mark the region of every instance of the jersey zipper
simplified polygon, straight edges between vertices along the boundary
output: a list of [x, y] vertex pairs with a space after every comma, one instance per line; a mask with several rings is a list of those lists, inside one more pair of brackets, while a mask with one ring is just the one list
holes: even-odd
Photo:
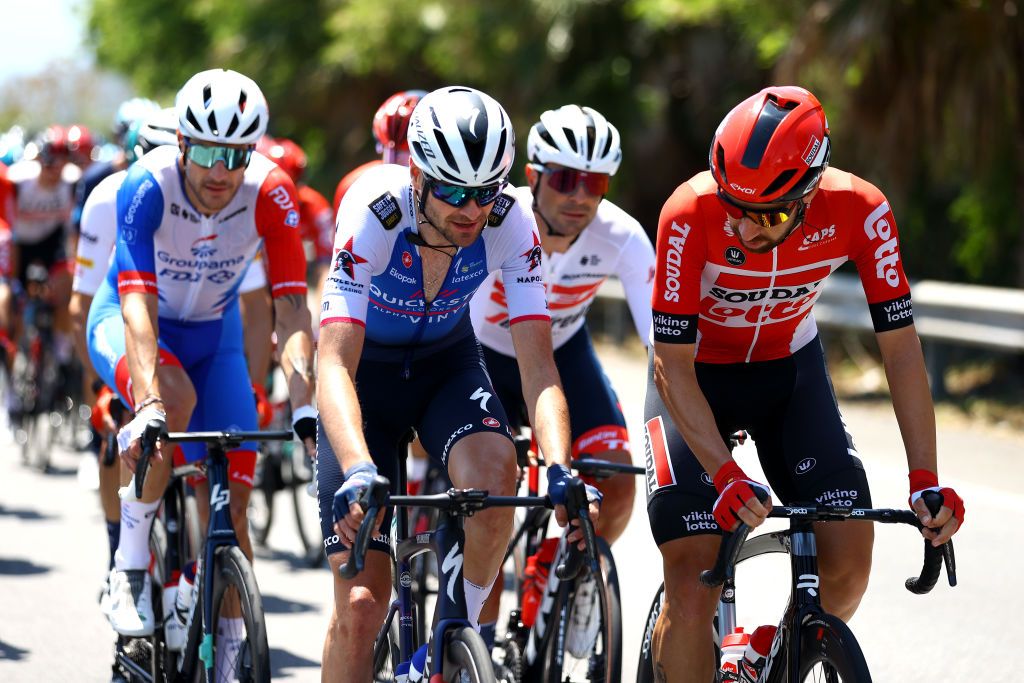
[[420, 269], [421, 273], [420, 282], [425, 305], [423, 316], [416, 331], [406, 348], [403, 361], [403, 367], [401, 375], [404, 380], [409, 380], [411, 376], [411, 366], [415, 349], [424, 335], [429, 318], [429, 314], [434, 302], [439, 294], [444, 290], [451, 274], [451, 268], [456, 259], [462, 252], [461, 248], [452, 256], [438, 292], [430, 302], [426, 301], [425, 276], [422, 256], [419, 252], [420, 247], [416, 247], [417, 253], [420, 257]]
[[[755, 326], [754, 333], [745, 361], [747, 363], [751, 362], [752, 355], [758, 339], [761, 327], [764, 323], [765, 316], [767, 312], [763, 306], [761, 312], [758, 317], [758, 321]], [[774, 289], [778, 268], [778, 248], [772, 249], [772, 271], [768, 286], [769, 293]], [[767, 295], [765, 300], [768, 301]]]
[[[196, 259], [196, 272], [199, 278], [189, 284], [188, 291], [188, 295], [179, 317], [180, 320], [190, 320], [203, 285], [203, 277], [198, 258], [189, 250], [189, 256]], [[213, 220], [199, 212], [200, 220], [200, 238], [208, 237], [213, 234]]]

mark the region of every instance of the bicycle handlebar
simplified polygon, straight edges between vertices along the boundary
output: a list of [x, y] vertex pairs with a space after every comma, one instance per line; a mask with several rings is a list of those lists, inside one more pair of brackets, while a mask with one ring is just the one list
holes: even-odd
[[[792, 520], [817, 521], [841, 521], [852, 519], [886, 523], [903, 523], [921, 529], [922, 525], [916, 514], [910, 510], [880, 509], [850, 509], [833, 506], [773, 507], [768, 516], [772, 518], [788, 518]], [[916, 594], [926, 594], [936, 585], [943, 563], [945, 564], [949, 585], [954, 588], [957, 583], [955, 569], [955, 556], [951, 540], [938, 547], [932, 547], [929, 540], [925, 539], [924, 565], [918, 577], [908, 578], [905, 583], [907, 589]], [[713, 569], [701, 571], [700, 584], [710, 587], [720, 586], [732, 575], [736, 561], [744, 542], [752, 529], [742, 521], [735, 531], [724, 533]], [[935, 492], [926, 492], [923, 496], [926, 504], [933, 515], [937, 514], [942, 504], [942, 496]]]
[[135, 498], [141, 499], [146, 474], [152, 454], [155, 450], [158, 440], [166, 436], [166, 426], [163, 421], [154, 419], [148, 422], [141, 436], [142, 449], [134, 477]]
[[364, 569], [365, 562], [365, 556], [378, 513], [387, 502], [390, 485], [389, 480], [378, 474], [357, 501], [365, 514], [346, 562], [339, 569], [339, 574], [346, 579], [351, 579]]
[[[580, 551], [576, 544], [567, 544], [567, 550], [563, 560], [556, 568], [556, 576], [561, 580], [569, 580], [577, 577], [585, 561], [595, 573], [597, 571], [596, 546], [596, 535], [593, 524], [589, 515], [589, 504], [585, 485], [579, 478], [574, 478], [569, 484], [566, 490], [566, 507], [569, 520], [578, 519], [584, 535], [585, 549]], [[568, 527], [571, 531], [571, 520]]]

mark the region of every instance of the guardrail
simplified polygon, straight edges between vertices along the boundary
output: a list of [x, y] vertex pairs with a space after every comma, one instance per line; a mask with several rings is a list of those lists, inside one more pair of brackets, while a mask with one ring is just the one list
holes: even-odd
[[[1024, 291], [971, 285], [924, 280], [913, 283], [912, 290], [915, 324], [922, 340], [934, 392], [938, 395], [946, 394], [943, 379], [948, 347], [980, 347], [999, 352], [1024, 353]], [[813, 314], [820, 328], [870, 333], [873, 329], [862, 286], [857, 275], [838, 273], [830, 276], [813, 308]], [[591, 324], [620, 341], [633, 332], [622, 286], [618, 280], [610, 279], [599, 289], [596, 315], [591, 318]]]

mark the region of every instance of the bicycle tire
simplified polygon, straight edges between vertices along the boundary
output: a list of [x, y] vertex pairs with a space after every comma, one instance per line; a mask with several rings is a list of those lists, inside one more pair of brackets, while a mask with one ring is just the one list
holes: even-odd
[[654, 629], [663, 607], [664, 601], [664, 583], [662, 583], [656, 593], [646, 618], [644, 634], [641, 644], [637, 668], [636, 683], [654, 683], [654, 666], [653, 643]]
[[[617, 572], [610, 549], [604, 539], [598, 537], [599, 575], [580, 578], [561, 584], [553, 615], [555, 615], [545, 654], [544, 681], [564, 683], [589, 681], [595, 683], [617, 683], [621, 677], [622, 642], [621, 633], [621, 610]], [[577, 592], [584, 582], [591, 579], [595, 582], [597, 627], [591, 643], [572, 647], [569, 636]]]
[[808, 683], [817, 683], [823, 681], [830, 683], [871, 683], [870, 672], [862, 651], [851, 630], [841, 619], [829, 614], [823, 614], [806, 621], [800, 629], [801, 647], [799, 670], [799, 680]]
[[[290, 496], [292, 501], [298, 535], [306, 557], [309, 558], [311, 553], [320, 549], [317, 537], [320, 533], [319, 519], [315, 522], [309, 518], [312, 510], [319, 514], [319, 510], [316, 499], [309, 496], [306, 487], [310, 480], [307, 476], [301, 476], [295, 464], [294, 458], [306, 458], [305, 449], [300, 444], [292, 444], [293, 448], [290, 454], [284, 453], [284, 460], [288, 463], [283, 466], [283, 478], [286, 486], [290, 491]], [[317, 552], [318, 560], [321, 553]]]
[[216, 626], [229, 588], [233, 588], [241, 607], [244, 635], [241, 639], [239, 651], [234, 663], [234, 678], [225, 679], [222, 672], [216, 672], [215, 681], [236, 680], [254, 683], [265, 683], [271, 680], [270, 658], [262, 600], [251, 564], [238, 546], [223, 546], [217, 549], [214, 561], [214, 570], [209, 577], [214, 581], [213, 600], [213, 650], [215, 659], [217, 648], [221, 646], [219, 630]]
[[395, 679], [395, 668], [400, 662], [401, 655], [399, 641], [398, 624], [394, 614], [387, 624], [387, 629], [382, 631], [378, 636], [374, 645], [374, 662], [373, 666], [374, 676], [374, 683], [393, 683]]
[[266, 546], [274, 516], [274, 493], [281, 488], [280, 461], [270, 454], [266, 453], [261, 455], [258, 465], [257, 483], [250, 498], [248, 518], [253, 540], [262, 547]]
[[496, 683], [489, 652], [480, 635], [469, 626], [451, 630], [446, 634], [445, 651], [445, 661], [443, 665], [442, 680], [446, 683]]

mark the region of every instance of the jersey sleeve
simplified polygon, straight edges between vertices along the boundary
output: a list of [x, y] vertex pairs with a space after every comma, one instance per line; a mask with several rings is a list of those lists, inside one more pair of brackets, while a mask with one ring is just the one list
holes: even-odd
[[116, 206], [117, 234], [115, 249], [115, 258], [118, 274], [118, 292], [122, 295], [129, 292], [158, 293], [155, 270], [154, 236], [161, 223], [164, 206], [163, 194], [156, 180], [147, 168], [137, 164], [131, 167], [117, 194]]
[[82, 208], [79, 226], [79, 233], [72, 291], [91, 296], [96, 293], [106, 273], [117, 235], [117, 215], [116, 192], [110, 185], [120, 186], [122, 173], [106, 178], [90, 193]]
[[316, 261], [325, 263], [329, 262], [332, 254], [334, 233], [334, 212], [324, 196], [311, 187], [305, 185], [298, 189], [301, 202], [301, 217], [303, 225], [303, 238], [312, 242], [315, 248]]
[[367, 205], [359, 200], [356, 192], [346, 194], [338, 210], [338, 223], [331, 264], [324, 287], [321, 305], [321, 326], [341, 322], [355, 323], [365, 327], [368, 307], [370, 282], [374, 274], [383, 271], [390, 259], [391, 242], [382, 225]]
[[[500, 267], [507, 303], [510, 325], [529, 320], [550, 320], [542, 268], [543, 251], [532, 210], [504, 193], [498, 200], [503, 206], [496, 224], [489, 224], [484, 230], [484, 238], [494, 237], [493, 245], [494, 251], [488, 250], [488, 263], [495, 263]], [[495, 211], [493, 208], [490, 220], [494, 220]]]
[[867, 300], [875, 332], [882, 332], [907, 326], [913, 323], [913, 312], [909, 283], [903, 270], [896, 224], [891, 208], [882, 192], [866, 181], [853, 177], [853, 191], [847, 195], [850, 204], [842, 213], [855, 221], [851, 226], [854, 236], [851, 242], [851, 257], [858, 271]]
[[299, 207], [296, 190], [289, 176], [277, 167], [268, 173], [261, 186], [257, 197], [255, 213], [257, 231], [263, 237], [267, 256], [271, 293], [274, 298], [295, 294], [306, 295], [305, 260], [299, 229]]
[[647, 345], [650, 332], [652, 319], [651, 308], [652, 291], [655, 273], [655, 250], [638, 223], [631, 236], [623, 246], [617, 265], [617, 273], [623, 286], [631, 315], [638, 333], [642, 341]]
[[653, 324], [654, 341], [662, 343], [691, 344], [696, 342], [699, 311], [701, 274], [705, 266], [707, 244], [702, 218], [699, 212], [698, 197], [689, 184], [685, 183], [676, 190], [663, 207], [659, 220], [655, 273], [651, 303]]

